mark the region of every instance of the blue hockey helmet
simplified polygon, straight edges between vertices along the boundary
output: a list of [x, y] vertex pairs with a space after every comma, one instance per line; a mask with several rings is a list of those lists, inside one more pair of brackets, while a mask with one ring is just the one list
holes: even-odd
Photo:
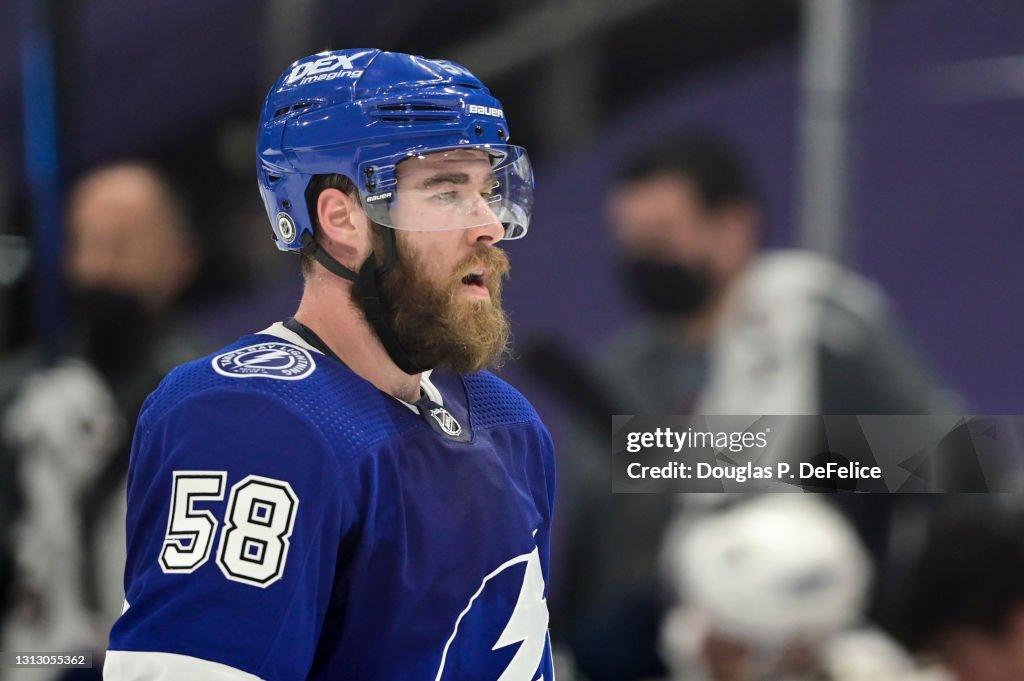
[[[315, 229], [304, 195], [313, 175], [339, 173], [354, 182], [362, 205], [373, 222], [397, 229], [430, 230], [466, 228], [501, 221], [507, 239], [521, 238], [527, 231], [533, 203], [533, 172], [525, 149], [508, 144], [509, 131], [500, 102], [465, 68], [452, 62], [372, 49], [348, 49], [311, 55], [293, 63], [278, 79], [268, 94], [259, 125], [258, 152], [258, 182], [279, 250], [300, 251], [312, 238]], [[447, 192], [444, 211], [403, 211], [401, 219], [391, 210], [406, 197], [405, 205], [415, 205], [417, 187], [405, 187], [399, 180], [401, 162], [436, 154], [466, 155], [466, 150], [490, 164], [480, 187], [475, 186], [460, 199], [448, 200], [460, 192]]]

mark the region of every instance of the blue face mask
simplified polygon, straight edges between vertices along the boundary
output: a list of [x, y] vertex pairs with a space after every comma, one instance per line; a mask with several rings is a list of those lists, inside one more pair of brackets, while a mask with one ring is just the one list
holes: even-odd
[[659, 316], [681, 318], [692, 317], [706, 305], [712, 291], [712, 278], [708, 266], [668, 262], [644, 257], [636, 257], [624, 260], [620, 268], [620, 275], [633, 299], [643, 308]]

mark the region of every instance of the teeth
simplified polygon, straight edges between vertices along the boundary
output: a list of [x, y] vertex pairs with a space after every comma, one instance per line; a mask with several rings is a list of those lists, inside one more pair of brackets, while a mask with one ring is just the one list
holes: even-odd
[[463, 284], [474, 285], [484, 286], [485, 270], [473, 270], [466, 274], [462, 279]]

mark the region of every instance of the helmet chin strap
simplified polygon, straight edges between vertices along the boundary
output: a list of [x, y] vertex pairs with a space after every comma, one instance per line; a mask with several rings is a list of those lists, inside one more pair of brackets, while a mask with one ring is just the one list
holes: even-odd
[[382, 228], [384, 247], [384, 266], [377, 268], [375, 261], [375, 254], [371, 252], [357, 273], [338, 262], [308, 233], [302, 237], [302, 252], [311, 257], [332, 273], [356, 284], [361, 294], [361, 307], [368, 321], [381, 342], [390, 359], [405, 373], [412, 375], [428, 370], [432, 367], [424, 367], [413, 361], [402, 347], [394, 332], [386, 321], [380, 293], [380, 279], [392, 269], [395, 263], [396, 249], [394, 231], [388, 228]]

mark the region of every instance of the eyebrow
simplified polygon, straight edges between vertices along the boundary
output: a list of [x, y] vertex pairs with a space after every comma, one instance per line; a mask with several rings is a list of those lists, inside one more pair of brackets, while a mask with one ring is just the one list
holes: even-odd
[[[457, 184], [469, 184], [470, 180], [470, 176], [466, 173], [456, 172], [448, 172], [434, 175], [422, 181], [419, 186], [423, 189], [428, 189], [437, 185], [446, 183]], [[489, 173], [483, 180], [482, 184], [490, 186], [497, 182], [497, 176], [493, 173]]]
[[424, 179], [420, 184], [421, 188], [429, 188], [439, 184], [447, 183], [458, 184], [469, 184], [469, 175], [465, 173], [452, 172], [450, 173], [440, 173]]

